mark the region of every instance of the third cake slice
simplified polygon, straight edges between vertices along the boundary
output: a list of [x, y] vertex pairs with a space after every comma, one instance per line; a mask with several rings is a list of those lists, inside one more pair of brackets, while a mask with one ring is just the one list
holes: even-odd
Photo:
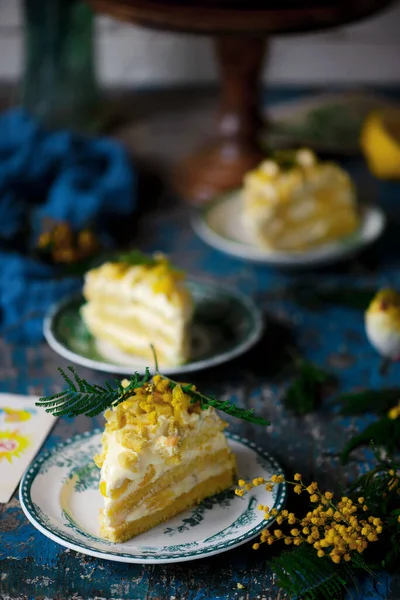
[[354, 186], [348, 173], [335, 163], [320, 161], [308, 148], [297, 151], [282, 151], [273, 158], [266, 160], [244, 177], [242, 222], [251, 242], [270, 250], [291, 251], [301, 251], [343, 238], [354, 232], [360, 226]]

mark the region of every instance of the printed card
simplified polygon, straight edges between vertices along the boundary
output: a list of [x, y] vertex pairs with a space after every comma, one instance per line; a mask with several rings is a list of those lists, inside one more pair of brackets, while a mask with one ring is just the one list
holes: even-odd
[[35, 406], [36, 397], [1, 393], [0, 398], [0, 503], [7, 503], [11, 498], [23, 474], [30, 464], [57, 420], [52, 415], [48, 414], [42, 409]]

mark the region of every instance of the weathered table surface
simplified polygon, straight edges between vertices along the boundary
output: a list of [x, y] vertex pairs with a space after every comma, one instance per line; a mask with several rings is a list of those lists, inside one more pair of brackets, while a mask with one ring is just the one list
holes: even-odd
[[[230, 419], [232, 430], [255, 440], [276, 457], [288, 472], [298, 471], [319, 481], [322, 487], [335, 490], [357, 471], [368, 468], [367, 455], [361, 451], [347, 468], [341, 467], [335, 455], [351, 432], [360, 427], [369, 417], [354, 419], [335, 417], [326, 405], [317, 412], [301, 418], [294, 416], [283, 407], [281, 396], [286, 383], [285, 366], [288, 361], [288, 349], [296, 348], [304, 355], [337, 374], [343, 391], [365, 386], [376, 387], [398, 383], [399, 367], [394, 364], [384, 376], [379, 373], [380, 359], [365, 338], [362, 313], [354, 309], [332, 306], [317, 310], [295, 301], [289, 292], [297, 282], [312, 288], [327, 283], [342, 286], [379, 286], [385, 284], [400, 287], [400, 184], [376, 184], [360, 160], [346, 162], [363, 189], [373, 194], [389, 213], [389, 225], [384, 238], [360, 257], [340, 265], [315, 272], [291, 273], [254, 265], [231, 258], [208, 247], [194, 235], [189, 224], [189, 209], [180, 207], [167, 210], [160, 209], [141, 217], [135, 242], [146, 250], [156, 249], [170, 253], [174, 262], [195, 275], [204, 275], [235, 287], [253, 296], [266, 315], [265, 335], [256, 348], [230, 363], [193, 375], [192, 379], [201, 389], [225, 397], [230, 397], [243, 406], [252, 407], [273, 423], [267, 430]], [[50, 598], [54, 599], [107, 598], [138, 600], [220, 600], [281, 599], [285, 596], [275, 586], [267, 564], [270, 549], [252, 550], [251, 543], [217, 556], [189, 563], [149, 566], [120, 564], [85, 556], [63, 548], [42, 535], [24, 518], [16, 494], [9, 504], [0, 508], [0, 598]], [[0, 342], [0, 391], [39, 394], [57, 391], [61, 382], [55, 368], [67, 365], [44, 344], [33, 347], [19, 347]], [[400, 582], [382, 573], [376, 581], [367, 580], [352, 594], [351, 598], [400, 598]], [[71, 435], [99, 426], [101, 419], [82, 418], [74, 420], [60, 419], [44, 445], [47, 449]], [[101, 381], [102, 375], [82, 369], [83, 375], [92, 380]], [[245, 589], [236, 588], [239, 581]]]

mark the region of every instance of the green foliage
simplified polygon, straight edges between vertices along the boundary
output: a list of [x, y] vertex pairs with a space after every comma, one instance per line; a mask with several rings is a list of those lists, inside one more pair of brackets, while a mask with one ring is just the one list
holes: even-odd
[[328, 556], [320, 558], [312, 547], [304, 543], [300, 546], [283, 552], [277, 557], [271, 559], [270, 565], [277, 578], [278, 585], [292, 598], [308, 600], [325, 600], [329, 598], [339, 600], [345, 596], [348, 586], [356, 583], [356, 577], [363, 571], [372, 575], [374, 570], [385, 569], [393, 572], [398, 569], [400, 558], [400, 529], [399, 516], [400, 464], [392, 458], [380, 458], [376, 451], [377, 466], [359, 477], [350, 487], [346, 493], [356, 504], [361, 496], [364, 504], [368, 506], [368, 514], [379, 518], [382, 523], [382, 529], [377, 541], [369, 545], [363, 554], [352, 552], [350, 562], [333, 563]]
[[298, 369], [299, 373], [297, 377], [287, 390], [284, 400], [286, 406], [299, 415], [304, 415], [316, 409], [320, 400], [323, 385], [332, 379], [332, 376], [313, 364], [305, 360], [298, 361]]
[[343, 394], [339, 396], [333, 401], [333, 405], [340, 405], [340, 414], [345, 416], [360, 415], [368, 412], [372, 412], [378, 414], [386, 414], [391, 407], [396, 404], [400, 397], [400, 388], [388, 388], [379, 390], [366, 390], [356, 393]]
[[[115, 407], [132, 395], [133, 391], [151, 381], [151, 374], [147, 367], [143, 378], [137, 372], [131, 377], [127, 386], [123, 387], [120, 382], [115, 381], [113, 386], [110, 382], [105, 382], [103, 386], [96, 384], [91, 384], [79, 376], [73, 367], [69, 366], [68, 370], [72, 373], [72, 377], [60, 368], [59, 370], [67, 386], [66, 390], [47, 397], [40, 398], [36, 405], [44, 408], [48, 412], [57, 417], [65, 415], [71, 417], [83, 414], [91, 417], [96, 416], [108, 408]], [[253, 410], [246, 410], [228, 402], [219, 400], [202, 394], [194, 389], [192, 384], [187, 384], [181, 389], [190, 396], [193, 403], [199, 403], [202, 409], [213, 407], [230, 415], [248, 422], [268, 426], [269, 422], [262, 418], [254, 415]], [[178, 383], [169, 379], [169, 384], [172, 390]]]
[[315, 107], [306, 112], [301, 118], [289, 120], [281, 120], [273, 124], [273, 130], [279, 133], [283, 133], [293, 138], [303, 140], [308, 140], [310, 144], [317, 143], [340, 145], [340, 149], [347, 148], [358, 148], [361, 127], [366, 115], [365, 106], [355, 102], [351, 103], [333, 102], [328, 104]]
[[[142, 266], [153, 267], [159, 264], [159, 260], [151, 256], [145, 254], [139, 250], [133, 249], [126, 252], [121, 253], [116, 256], [111, 257], [110, 260], [126, 264], [130, 266]], [[164, 257], [164, 261], [168, 264], [170, 271], [176, 274], [184, 274], [184, 271], [172, 266], [170, 262]]]
[[271, 567], [277, 578], [277, 584], [288, 594], [289, 598], [297, 598], [307, 600], [324, 600], [328, 598], [339, 600], [344, 597], [346, 587], [354, 578], [352, 567], [348, 563], [344, 563], [339, 566], [333, 563], [329, 557], [318, 558], [316, 551], [305, 543], [290, 550], [284, 551], [278, 557], [274, 557], [270, 562]]
[[302, 281], [296, 281], [286, 288], [288, 298], [307, 309], [312, 310], [322, 310], [330, 306], [339, 306], [355, 310], [364, 311], [367, 309], [376, 292], [376, 288], [357, 288], [323, 284], [319, 286], [311, 285], [309, 281], [300, 280]]
[[[400, 508], [399, 498], [400, 470], [400, 463], [390, 458], [381, 458], [375, 449], [375, 455], [378, 461], [377, 465], [372, 469], [358, 477], [351, 485], [348, 490], [348, 494], [354, 499], [362, 496], [371, 513], [374, 514], [379, 514], [380, 518], [388, 516], [395, 509]], [[397, 481], [398, 485], [388, 485], [391, 483]]]
[[377, 463], [375, 467], [359, 477], [349, 488], [348, 495], [355, 501], [362, 496], [372, 515], [379, 517], [382, 521], [383, 532], [378, 536], [378, 541], [373, 544], [366, 550], [364, 557], [370, 569], [384, 568], [393, 571], [397, 570], [400, 560], [400, 524], [398, 520], [400, 513], [400, 463], [391, 457], [381, 458], [375, 450]]
[[349, 308], [363, 311], [367, 309], [374, 295], [375, 291], [364, 289], [346, 288], [341, 286], [340, 288], [329, 288], [317, 290], [316, 295], [319, 301], [323, 304], [327, 304]]
[[281, 170], [287, 170], [291, 169], [297, 165], [297, 150], [287, 149], [280, 150], [275, 150], [271, 155], [271, 160], [272, 160], [278, 163]]
[[351, 438], [344, 448], [340, 455], [342, 463], [346, 464], [352, 451], [362, 446], [368, 445], [372, 443], [385, 449], [391, 454], [400, 446], [400, 419], [396, 419], [392, 420], [385, 416], [371, 424], [358, 434]]
[[68, 369], [72, 375], [72, 379], [63, 369], [58, 369], [67, 385], [67, 389], [63, 391], [47, 397], [40, 398], [36, 404], [37, 406], [44, 407], [46, 411], [56, 417], [65, 415], [71, 417], [83, 414], [90, 417], [96, 416], [108, 408], [117, 406], [131, 395], [133, 390], [141, 387], [149, 381], [151, 377], [148, 367], [143, 378], [136, 372], [130, 379], [128, 386], [123, 387], [120, 382], [115, 382], [114, 388], [109, 382], [105, 382], [104, 387], [97, 384], [91, 384], [80, 377], [73, 367], [69, 366]]
[[146, 266], [154, 266], [157, 264], [157, 260], [155, 258], [151, 257], [136, 249], [132, 249], [132, 250], [122, 253], [117, 256], [115, 260], [118, 262], [122, 262], [132, 266], [137, 266], [141, 265]]
[[[268, 426], [270, 422], [261, 417], [256, 416], [253, 409], [243, 409], [227, 401], [222, 401], [210, 396], [206, 396], [192, 389], [193, 388], [192, 384], [188, 384], [182, 387], [183, 391], [191, 397], [193, 403], [200, 403], [201, 409], [206, 409], [210, 407], [213, 407], [218, 410], [235, 417], [248, 422], [261, 425]], [[177, 384], [171, 380], [171, 381], [172, 386]]]
[[367, 426], [360, 432], [352, 437], [345, 446], [340, 455], [341, 460], [344, 464], [348, 462], [350, 455], [355, 449], [372, 443], [376, 446], [380, 446], [390, 454], [400, 447], [400, 419], [390, 419], [387, 415], [388, 411], [397, 403], [400, 397], [400, 388], [387, 388], [379, 390], [366, 390], [356, 393], [343, 394], [333, 400], [332, 405], [340, 407], [339, 414], [346, 416], [355, 416], [367, 413], [372, 412], [380, 416], [378, 420]]
[[375, 467], [357, 478], [347, 490], [346, 495], [356, 503], [360, 502], [368, 507], [368, 514], [371, 519], [379, 518], [381, 522], [381, 530], [376, 541], [368, 545], [363, 554], [352, 552], [350, 562], [333, 563], [327, 556], [319, 558], [315, 550], [308, 545], [304, 544], [289, 551], [284, 551], [270, 562], [273, 571], [276, 575], [278, 585], [292, 598], [308, 600], [325, 600], [329, 598], [339, 600], [345, 597], [348, 586], [355, 584], [361, 571], [373, 575], [375, 571], [383, 569], [393, 572], [397, 571], [400, 559], [400, 463], [387, 453], [390, 446], [398, 446], [400, 438], [400, 419], [392, 420], [385, 417], [370, 426], [351, 443], [353, 448], [358, 443], [369, 443], [372, 437], [376, 440], [376, 446], [384, 446], [385, 452], [380, 452], [374, 447], [375, 456], [377, 463]]

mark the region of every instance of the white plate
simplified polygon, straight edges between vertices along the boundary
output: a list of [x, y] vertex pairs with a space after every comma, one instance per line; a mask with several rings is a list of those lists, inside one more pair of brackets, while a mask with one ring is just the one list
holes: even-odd
[[[201, 504], [146, 532], [125, 543], [115, 544], [99, 537], [98, 514], [104, 500], [98, 489], [100, 472], [91, 459], [100, 450], [102, 431], [96, 430], [75, 437], [58, 446], [54, 450], [40, 454], [25, 474], [20, 485], [20, 500], [23, 511], [29, 520], [40, 532], [61, 545], [84, 554], [114, 561], [130, 563], [164, 563], [188, 561], [220, 553], [240, 545], [258, 536], [261, 531], [272, 524], [274, 519], [264, 520], [262, 512], [256, 508], [260, 503], [281, 511], [286, 498], [286, 483], [278, 484], [272, 493], [265, 490], [264, 485], [254, 489], [241, 498], [234, 494], [234, 488], [205, 500]], [[235, 435], [229, 436], [232, 449], [236, 453], [238, 468], [238, 478], [270, 477], [283, 472], [275, 460], [255, 444]]]
[[[240, 355], [255, 345], [260, 338], [263, 330], [263, 321], [260, 311], [251, 299], [238, 292], [214, 283], [191, 280], [186, 283], [194, 299], [195, 309], [193, 320], [191, 359], [186, 363], [175, 367], [159, 364], [163, 374], [182, 374], [218, 365]], [[98, 342], [88, 331], [81, 317], [80, 309], [84, 301], [83, 297], [79, 294], [67, 298], [51, 309], [44, 322], [44, 336], [53, 350], [68, 360], [86, 367], [115, 374], [126, 375], [136, 372], [144, 373], [146, 366], [153, 366], [148, 361], [122, 352], [110, 345]]]
[[258, 247], [251, 243], [240, 222], [241, 210], [241, 190], [236, 190], [219, 198], [194, 215], [192, 220], [192, 224], [195, 231], [206, 243], [226, 253], [248, 260], [278, 267], [301, 268], [310, 268], [335, 262], [354, 255], [373, 242], [383, 233], [385, 218], [383, 211], [375, 206], [363, 206], [361, 210], [361, 222], [359, 230], [348, 237], [336, 242], [322, 245], [316, 248], [302, 252], [272, 251]]

